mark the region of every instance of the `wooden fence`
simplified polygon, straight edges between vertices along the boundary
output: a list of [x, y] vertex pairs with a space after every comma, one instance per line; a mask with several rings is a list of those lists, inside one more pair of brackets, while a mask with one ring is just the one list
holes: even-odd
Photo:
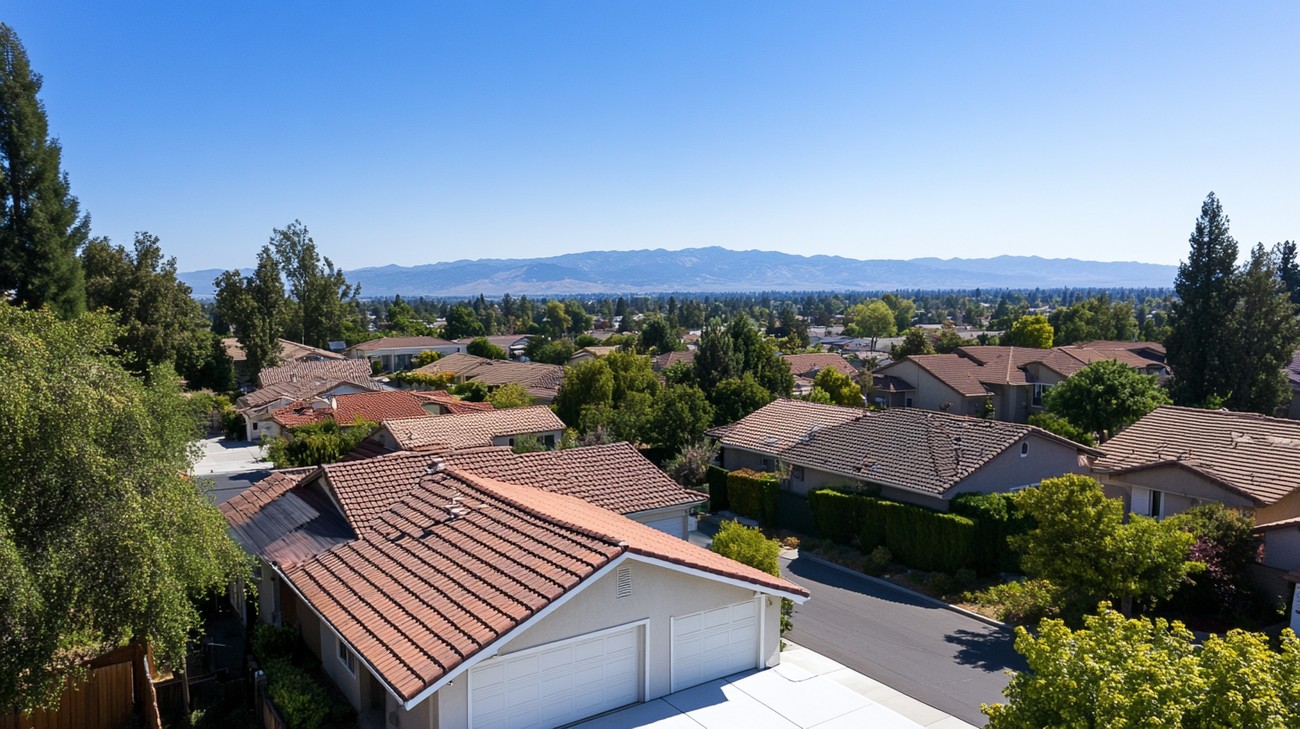
[[162, 729], [149, 671], [147, 650], [137, 642], [113, 651], [88, 662], [88, 675], [83, 683], [67, 686], [56, 709], [0, 716], [0, 729], [116, 729], [125, 723], [137, 709], [138, 703], [146, 728]]

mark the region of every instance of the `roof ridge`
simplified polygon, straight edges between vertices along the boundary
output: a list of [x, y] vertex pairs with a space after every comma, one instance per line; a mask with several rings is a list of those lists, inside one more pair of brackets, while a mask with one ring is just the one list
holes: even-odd
[[526, 486], [515, 484], [498, 479], [477, 475], [450, 465], [444, 469], [447, 474], [476, 488], [488, 492], [492, 497], [503, 501], [535, 518], [572, 529], [590, 537], [627, 551], [627, 543], [610, 535], [595, 530], [585, 525], [574, 524], [568, 520], [547, 513], [536, 507], [506, 495], [492, 488], [491, 484], [496, 483], [521, 489], [528, 489], [553, 496], [571, 498], [582, 501], [576, 497]]

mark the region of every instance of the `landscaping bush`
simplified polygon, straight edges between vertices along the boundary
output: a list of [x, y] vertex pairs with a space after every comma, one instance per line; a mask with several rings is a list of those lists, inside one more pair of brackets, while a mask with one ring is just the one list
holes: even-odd
[[1056, 617], [1059, 613], [1060, 591], [1049, 580], [1033, 579], [996, 585], [985, 590], [968, 594], [966, 599], [983, 606], [992, 607], [998, 620], [1021, 625], [1037, 625], [1043, 618]]
[[808, 494], [809, 506], [819, 533], [824, 537], [840, 544], [850, 544], [858, 535], [859, 527], [862, 517], [861, 500], [859, 496], [832, 489], [817, 489]]
[[228, 440], [243, 441], [246, 436], [246, 429], [245, 420], [241, 414], [232, 408], [222, 411], [221, 420], [221, 424], [224, 438]]
[[888, 513], [901, 504], [869, 496], [856, 496], [859, 514], [858, 537], [860, 547], [865, 553], [887, 544], [887, 531]]
[[886, 510], [885, 543], [902, 563], [923, 570], [950, 573], [968, 565], [973, 555], [975, 532], [974, 522], [966, 517], [938, 512], [907, 504], [895, 504], [894, 508]]
[[317, 729], [324, 724], [344, 719], [352, 714], [351, 707], [330, 682], [294, 627], [275, 627], [260, 623], [253, 629], [252, 650], [266, 676], [268, 694], [285, 719], [290, 729]]
[[746, 469], [741, 469], [727, 474], [727, 492], [731, 510], [740, 515], [760, 520], [768, 526], [777, 526], [778, 517], [777, 512], [779, 482], [775, 475]]
[[727, 480], [728, 472], [723, 468], [711, 465], [707, 470], [707, 482], [710, 501], [709, 506], [710, 511], [717, 512], [731, 509], [727, 494]]
[[[746, 526], [734, 521], [724, 521], [712, 541], [711, 547], [712, 551], [775, 576], [780, 577], [779, 558], [781, 546], [778, 541], [766, 538], [759, 529]], [[792, 626], [793, 601], [783, 597], [781, 605], [781, 632], [783, 636]]]
[[1017, 508], [1011, 495], [1002, 493], [984, 494], [961, 494], [951, 501], [951, 513], [970, 518], [975, 524], [972, 567], [981, 575], [989, 575], [1001, 572], [1019, 572], [1019, 553], [1012, 549], [1008, 541], [1009, 537], [1026, 533], [1033, 525], [1032, 520]]

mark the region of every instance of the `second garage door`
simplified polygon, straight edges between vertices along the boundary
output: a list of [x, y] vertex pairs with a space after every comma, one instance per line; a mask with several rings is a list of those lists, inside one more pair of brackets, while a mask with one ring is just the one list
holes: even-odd
[[756, 667], [758, 663], [759, 631], [758, 603], [752, 600], [725, 607], [673, 618], [672, 623], [672, 692], [712, 680]]
[[636, 702], [640, 700], [641, 628], [633, 627], [566, 642], [555, 646], [543, 646], [488, 660], [471, 671], [469, 685], [472, 726], [478, 729], [521, 729], [553, 727]]

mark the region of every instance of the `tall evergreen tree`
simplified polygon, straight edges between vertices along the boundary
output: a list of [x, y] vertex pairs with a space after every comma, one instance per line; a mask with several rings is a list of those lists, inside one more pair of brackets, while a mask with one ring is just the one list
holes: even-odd
[[79, 201], [71, 195], [68, 177], [61, 170], [61, 144], [48, 136], [48, 123], [43, 103], [36, 97], [42, 86], [42, 76], [32, 71], [24, 46], [11, 27], [0, 23], [0, 297], [11, 290], [17, 302], [35, 307], [47, 304], [65, 318], [84, 310], [84, 288], [81, 264], [76, 253], [89, 237], [89, 217], [79, 213]]
[[1223, 327], [1232, 317], [1236, 304], [1233, 280], [1238, 248], [1229, 231], [1229, 218], [1224, 214], [1218, 198], [1211, 192], [1205, 200], [1190, 240], [1190, 252], [1187, 260], [1181, 263], [1174, 283], [1178, 299], [1170, 310], [1171, 330], [1166, 340], [1167, 360], [1174, 373], [1171, 388], [1175, 402], [1182, 405], [1203, 406], [1227, 395], [1225, 370], [1234, 360], [1232, 339], [1224, 335]]
[[244, 350], [250, 371], [255, 373], [264, 368], [279, 364], [280, 354], [279, 338], [286, 318], [286, 300], [284, 286], [279, 266], [269, 247], [263, 247], [258, 257], [258, 264], [252, 276], [244, 277], [236, 270], [226, 271], [215, 280], [217, 310], [220, 319], [233, 325], [236, 337]]
[[726, 379], [739, 377], [742, 371], [743, 359], [736, 353], [732, 338], [720, 320], [712, 318], [703, 329], [693, 363], [700, 387], [706, 392], [712, 392], [719, 382]]
[[1291, 391], [1284, 371], [1300, 341], [1300, 325], [1296, 318], [1296, 308], [1279, 276], [1277, 261], [1260, 243], [1252, 251], [1250, 260], [1241, 268], [1235, 283], [1237, 304], [1230, 322], [1233, 334], [1232, 361], [1222, 374], [1231, 387], [1226, 404], [1230, 409], [1272, 415], [1277, 406], [1290, 399]]
[[1278, 275], [1286, 289], [1292, 303], [1300, 306], [1300, 265], [1297, 261], [1297, 244], [1293, 241], [1285, 241], [1274, 245], [1274, 253], [1277, 259]]
[[346, 321], [356, 312], [356, 298], [360, 288], [347, 283], [342, 271], [337, 269], [328, 257], [322, 258], [306, 226], [298, 219], [283, 229], [274, 229], [268, 244], [280, 269], [289, 283], [289, 292], [293, 298], [287, 311], [285, 326], [285, 336], [315, 347], [326, 348], [330, 340], [343, 340]]

